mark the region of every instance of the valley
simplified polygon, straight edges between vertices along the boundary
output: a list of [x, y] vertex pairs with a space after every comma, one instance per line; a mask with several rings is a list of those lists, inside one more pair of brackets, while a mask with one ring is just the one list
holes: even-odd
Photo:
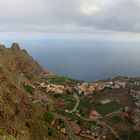
[[72, 79], [72, 78], [58, 76], [54, 73], [45, 70], [28, 54], [26, 50], [22, 50], [17, 43], [13, 43], [11, 49], [1, 45], [0, 48], [0, 116], [0, 136], [1, 140], [59, 140], [61, 137], [61, 140], [126, 140], [139, 140], [140, 136], [140, 78], [119, 77], [115, 77], [103, 80], [91, 82], [86, 82]]

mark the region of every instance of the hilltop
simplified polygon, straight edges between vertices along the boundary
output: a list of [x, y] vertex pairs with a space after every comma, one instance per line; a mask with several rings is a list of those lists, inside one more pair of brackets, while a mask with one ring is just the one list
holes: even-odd
[[17, 43], [13, 43], [11, 47], [12, 48], [7, 48], [3, 45], [0, 45], [0, 65], [3, 66], [11, 72], [13, 72], [13, 73], [18, 71], [19, 72], [21, 71], [25, 76], [27, 78], [32, 80], [33, 79], [37, 79], [35, 78], [40, 77], [40, 75], [43, 71], [43, 70], [39, 64], [34, 60], [33, 59], [27, 52], [26, 50], [20, 48], [19, 44]]

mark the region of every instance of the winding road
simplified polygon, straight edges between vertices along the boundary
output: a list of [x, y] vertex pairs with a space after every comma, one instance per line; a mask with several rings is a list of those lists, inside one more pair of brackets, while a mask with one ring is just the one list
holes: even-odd
[[76, 112], [77, 110], [78, 104], [79, 106], [80, 101], [77, 95], [78, 94], [74, 94], [74, 98], [76, 99], [76, 105], [75, 106], [71, 112], [72, 114], [72, 112]]
[[110, 129], [112, 133], [120, 140], [121, 140], [120, 136], [116, 133], [118, 132], [115, 132], [113, 128], [108, 125], [104, 122], [102, 122], [98, 120], [93, 120], [86, 118], [82, 117], [77, 111], [77, 107], [78, 107], [80, 101], [79, 100], [78, 96], [75, 94], [74, 95], [74, 96], [76, 100], [77, 101], [75, 106], [72, 111], [68, 111], [68, 113], [71, 113], [76, 112], [77, 116], [79, 116], [82, 120], [94, 122], [99, 124], [109, 129], [109, 131]]
[[68, 120], [67, 122], [66, 118], [60, 115], [56, 114], [53, 113], [53, 116], [54, 114], [55, 118], [60, 119], [63, 121], [64, 121], [64, 126], [65, 124], [66, 131], [71, 140], [77, 140], [77, 139], [71, 128], [71, 125], [70, 127]]

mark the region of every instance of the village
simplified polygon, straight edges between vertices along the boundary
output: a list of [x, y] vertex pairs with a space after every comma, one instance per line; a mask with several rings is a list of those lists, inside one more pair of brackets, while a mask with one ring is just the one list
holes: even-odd
[[[120, 99], [116, 97], [121, 95], [121, 93], [117, 95], [116, 94], [118, 90], [124, 90], [129, 85], [133, 86], [139, 83], [129, 83], [127, 78], [123, 78], [119, 79], [115, 79], [89, 83], [87, 82], [79, 82], [73, 86], [65, 85], [50, 83], [47, 81], [35, 83], [35, 87], [38, 89], [42, 89], [46, 94], [39, 93], [39, 91], [34, 94], [35, 100], [32, 102], [36, 103], [40, 103], [46, 106], [53, 104], [54, 110], [58, 115], [54, 114], [54, 119], [50, 122], [52, 126], [56, 127], [61, 133], [66, 134], [68, 127], [72, 131], [70, 135], [83, 137], [94, 140], [107, 140], [108, 136], [113, 135], [119, 139], [121, 139], [117, 131], [109, 125], [106, 120], [114, 118], [114, 119], [118, 117], [122, 119], [124, 124], [126, 125], [125, 122], [131, 122], [136, 130], [140, 130], [139, 128], [140, 122], [140, 117], [138, 117], [139, 113], [139, 96], [139, 91], [130, 90], [127, 94], [128, 98], [132, 98], [135, 106], [133, 107], [127, 107], [127, 104], [123, 106]], [[82, 128], [81, 124], [76, 123], [75, 120], [79, 121], [79, 118], [89, 124], [91, 125], [86, 125], [89, 127]], [[102, 92], [107, 89], [114, 92], [111, 94], [107, 93], [108, 95], [101, 99], [100, 98], [100, 95], [103, 96]], [[69, 123], [73, 121], [73, 125], [65, 126], [65, 124]], [[98, 103], [95, 102], [95, 98]], [[110, 98], [110, 94], [112, 97]], [[98, 101], [99, 97], [100, 100]]]
[[[105, 80], [94, 82], [74, 82], [74, 84], [61, 84], [61, 82], [56, 84], [50, 81], [50, 79], [41, 81], [42, 82], [37, 82], [33, 85], [27, 85], [29, 84], [24, 85], [33, 96], [32, 101], [35, 104], [41, 104], [49, 109], [47, 112], [53, 116], [49, 121], [51, 125], [57, 129], [62, 133], [69, 136], [72, 139], [76, 139], [79, 137], [85, 138], [93, 140], [106, 140], [110, 137], [114, 137], [121, 140], [120, 131], [121, 129], [114, 128], [114, 124], [108, 124], [108, 122], [115, 121], [116, 126], [120, 122], [116, 120], [121, 120], [123, 125], [127, 127], [132, 124], [134, 130], [140, 131], [140, 90], [135, 90], [131, 87], [139, 86], [139, 82], [129, 82], [129, 78], [115, 78], [113, 79]], [[131, 100], [132, 104], [131, 104], [126, 100]], [[78, 123], [82, 121], [86, 124]], [[132, 89], [128, 90], [130, 86]]]
[[[121, 136], [120, 132], [124, 130], [116, 127], [120, 125], [120, 120], [123, 127], [133, 127], [133, 131], [140, 131], [140, 82], [136, 81], [132, 82], [130, 78], [116, 78], [112, 79], [93, 82], [72, 81], [72, 85], [67, 78], [68, 85], [63, 82], [56, 83], [50, 82], [50, 79], [37, 82], [33, 84], [22, 82], [26, 90], [32, 95], [33, 95], [31, 99], [34, 104], [40, 104], [49, 109], [47, 111], [51, 117], [47, 120], [50, 124], [52, 126], [59, 130], [62, 134], [70, 136], [69, 137], [73, 140], [79, 137], [94, 140], [106, 140], [110, 137], [114, 138], [121, 140]], [[2, 84], [5, 79], [2, 77], [0, 77], [0, 84]], [[109, 122], [113, 122], [112, 124]]]
[[[87, 138], [93, 140], [107, 140], [110, 136], [121, 140], [120, 135], [118, 130], [112, 126], [107, 123], [113, 118], [123, 120], [121, 124], [128, 125], [132, 125], [134, 130], [140, 131], [140, 92], [139, 88], [132, 89], [128, 90], [128, 87], [139, 87], [140, 82], [129, 82], [129, 78], [115, 78], [113, 79], [105, 80], [94, 82], [83, 82], [79, 81], [72, 84], [56, 84], [50, 81], [50, 79], [41, 81], [31, 85], [28, 83], [24, 84], [25, 89], [33, 95], [32, 102], [35, 104], [41, 104], [46, 107], [52, 107], [51, 113], [50, 113], [53, 117], [53, 119], [49, 120], [51, 125], [57, 129], [62, 133], [66, 135], [69, 134], [72, 139], [79, 136], [83, 138]], [[126, 97], [132, 100], [134, 104], [132, 107], [124, 103], [122, 99], [126, 98]], [[4, 82], [4, 77], [0, 77], [0, 83]], [[121, 93], [123, 90], [128, 91], [124, 95]], [[78, 123], [82, 121], [86, 123], [84, 124]], [[69, 82], [67, 78], [67, 82]], [[59, 82], [62, 83], [64, 82]]]
[[39, 83], [39, 82], [35, 84], [38, 86], [38, 87], [46, 89], [47, 93], [53, 93], [57, 94], [56, 93], [60, 94], [67, 93], [71, 93], [74, 91], [71, 89], [76, 89], [78, 91], [79, 95], [82, 94], [86, 95], [101, 91], [105, 89], [106, 88], [114, 89], [125, 88], [126, 84], [125, 80], [117, 80], [113, 81], [104, 81], [89, 83], [85, 82], [81, 82], [77, 84], [77, 85], [73, 87], [61, 85], [51, 84], [47, 81]]

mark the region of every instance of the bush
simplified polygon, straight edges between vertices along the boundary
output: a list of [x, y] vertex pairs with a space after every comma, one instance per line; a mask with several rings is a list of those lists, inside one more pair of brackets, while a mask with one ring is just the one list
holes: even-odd
[[35, 88], [29, 85], [25, 86], [26, 91], [30, 93], [30, 94], [34, 94]]
[[54, 115], [51, 113], [47, 111], [44, 113], [44, 121], [49, 122], [50, 122], [54, 119]]
[[79, 105], [80, 106], [82, 106], [90, 109], [93, 105], [92, 105], [88, 99], [81, 99]]
[[76, 105], [76, 101], [74, 100], [70, 102], [69, 102], [67, 106], [68, 111], [69, 110], [72, 110], [75, 106]]

